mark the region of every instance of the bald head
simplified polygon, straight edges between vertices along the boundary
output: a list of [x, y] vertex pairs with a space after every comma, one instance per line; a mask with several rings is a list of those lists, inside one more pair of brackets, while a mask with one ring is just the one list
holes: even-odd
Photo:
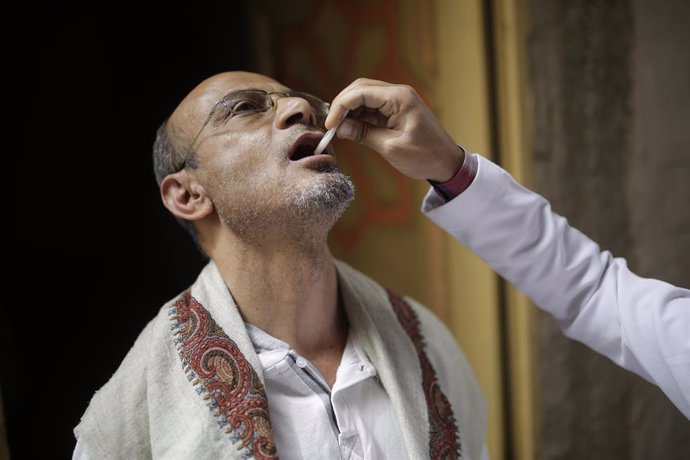
[[194, 139], [201, 129], [214, 105], [230, 92], [241, 89], [258, 88], [269, 90], [282, 90], [287, 88], [275, 80], [262, 74], [242, 71], [229, 71], [214, 75], [204, 80], [188, 93], [178, 105], [171, 115], [159, 128], [157, 132], [153, 150], [155, 175], [159, 185], [164, 177], [177, 171], [185, 162], [195, 164], [194, 152], [190, 151]]
[[174, 111], [168, 121], [169, 134], [175, 136], [175, 142], [189, 146], [208, 116], [214, 105], [230, 92], [242, 89], [257, 88], [271, 91], [288, 89], [272, 78], [260, 74], [242, 71], [231, 71], [217, 74], [204, 80], [191, 91], [180, 103]]

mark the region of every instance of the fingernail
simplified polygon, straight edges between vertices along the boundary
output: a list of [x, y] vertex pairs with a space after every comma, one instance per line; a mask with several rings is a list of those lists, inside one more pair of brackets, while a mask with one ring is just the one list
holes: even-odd
[[336, 133], [339, 138], [351, 139], [354, 137], [355, 127], [353, 122], [349, 120], [343, 120], [338, 129]]

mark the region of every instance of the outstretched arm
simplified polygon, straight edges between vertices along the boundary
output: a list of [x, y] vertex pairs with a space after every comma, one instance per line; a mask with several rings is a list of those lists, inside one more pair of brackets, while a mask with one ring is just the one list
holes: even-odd
[[526, 294], [541, 308], [554, 316], [566, 335], [587, 345], [627, 369], [658, 385], [686, 417], [690, 418], [690, 291], [658, 280], [639, 277], [630, 271], [625, 260], [605, 251], [580, 231], [570, 226], [565, 218], [554, 213], [545, 199], [521, 186], [505, 171], [488, 160], [480, 157], [477, 176], [466, 191], [448, 203], [430, 191], [422, 207], [427, 216], [479, 256], [497, 272]]
[[[596, 243], [569, 225], [566, 219], [552, 212], [546, 199], [521, 186], [505, 171], [488, 160], [476, 156], [479, 166], [471, 186], [457, 196], [443, 198], [434, 191], [429, 192], [422, 208], [428, 217], [473, 251], [495, 270], [557, 319], [566, 334], [608, 357], [618, 364], [657, 384], [686, 417], [690, 418], [690, 291], [658, 280], [639, 277], [628, 269], [626, 261], [600, 249]], [[464, 155], [421, 99], [410, 87], [360, 78], [335, 97], [326, 126], [331, 127], [349, 111], [349, 115], [338, 130], [338, 137], [361, 142], [376, 151], [402, 174], [416, 179], [444, 182], [462, 172]]]

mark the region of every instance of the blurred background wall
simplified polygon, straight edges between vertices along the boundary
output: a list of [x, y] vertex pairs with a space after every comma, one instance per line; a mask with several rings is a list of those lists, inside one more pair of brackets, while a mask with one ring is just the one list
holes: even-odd
[[[0, 459], [7, 444], [12, 458], [69, 458], [75, 442], [71, 433], [92, 394], [111, 376], [141, 329], [165, 302], [193, 281], [203, 261], [184, 232], [161, 206], [150, 163], [150, 149], [157, 126], [191, 88], [207, 76], [225, 69], [253, 69], [329, 100], [358, 76], [413, 85], [459, 144], [499, 162], [521, 182], [545, 195], [559, 213], [616, 255], [627, 257], [633, 271], [687, 287], [690, 270], [690, 133], [689, 3], [679, 0], [550, 1], [544, 0], [294, 0], [237, 1], [175, 6], [164, 2], [145, 11], [136, 3], [82, 6], [60, 1], [19, 6], [8, 32], [9, 149], [6, 158], [7, 203], [11, 212], [1, 253], [10, 273], [2, 279], [6, 299], [0, 306], [0, 379], [7, 443], [0, 442]], [[428, 185], [403, 178], [375, 155], [360, 146], [335, 141], [340, 163], [356, 184], [358, 197], [331, 235], [333, 253], [387, 286], [421, 300], [447, 323], [470, 360], [489, 403], [489, 446], [492, 459], [685, 459], [690, 443], [690, 423], [651, 385], [562, 336], [551, 319], [457, 243], [429, 223], [418, 211]]]
[[[686, 287], [690, 284], [690, 98], [690, 3], [678, 0], [553, 1], [532, 0], [528, 10], [531, 23], [529, 40], [531, 80], [534, 94], [534, 187], [550, 200], [555, 210], [569, 218], [570, 222], [615, 254], [626, 258], [634, 272]], [[690, 450], [690, 421], [684, 418], [657, 388], [623, 370], [583, 346], [564, 338], [552, 320], [540, 313], [537, 328], [539, 376], [537, 380], [540, 426], [537, 445], [540, 458], [638, 459], [686, 459]]]

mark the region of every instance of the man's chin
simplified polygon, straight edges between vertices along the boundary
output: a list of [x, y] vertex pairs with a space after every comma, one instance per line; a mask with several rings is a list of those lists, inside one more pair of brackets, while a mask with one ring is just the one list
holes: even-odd
[[321, 174], [318, 181], [312, 181], [298, 193], [294, 195], [295, 199], [293, 202], [297, 207], [306, 213], [313, 212], [318, 213], [323, 212], [328, 213], [334, 211], [339, 216], [344, 210], [354, 197], [354, 186], [350, 178], [343, 174], [335, 164], [325, 163], [318, 169]]

